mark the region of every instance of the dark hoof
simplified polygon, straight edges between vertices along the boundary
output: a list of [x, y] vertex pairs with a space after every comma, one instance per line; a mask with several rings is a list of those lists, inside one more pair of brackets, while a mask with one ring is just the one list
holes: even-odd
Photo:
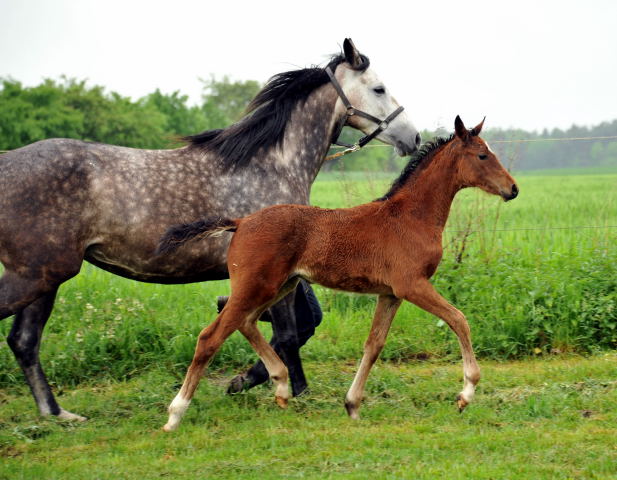
[[227, 394], [231, 394], [229, 395], [240, 393], [249, 389], [247, 378], [242, 374], [238, 375], [232, 379], [227, 389]]
[[305, 384], [298, 387], [293, 386], [292, 384], [292, 393], [293, 397], [298, 397], [309, 393], [307, 384]]
[[305, 397], [310, 395], [311, 394], [311, 390], [307, 387], [309, 386], [305, 386], [302, 390], [293, 394], [294, 397]]

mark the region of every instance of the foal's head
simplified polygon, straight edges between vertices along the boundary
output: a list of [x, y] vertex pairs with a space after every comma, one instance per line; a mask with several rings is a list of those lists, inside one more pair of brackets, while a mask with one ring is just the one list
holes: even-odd
[[463, 187], [478, 187], [491, 194], [499, 195], [506, 201], [513, 199], [518, 195], [519, 190], [514, 180], [501, 164], [496, 156], [485, 141], [479, 137], [484, 121], [468, 131], [458, 115], [455, 120], [455, 134], [452, 145], [453, 151], [457, 159], [459, 180]]

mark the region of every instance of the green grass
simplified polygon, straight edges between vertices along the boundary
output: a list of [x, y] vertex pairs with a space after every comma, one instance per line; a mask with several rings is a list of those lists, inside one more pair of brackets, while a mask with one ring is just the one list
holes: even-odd
[[[446, 230], [444, 259], [433, 281], [439, 291], [467, 315], [484, 375], [476, 403], [462, 415], [455, 414], [452, 399], [460, 387], [460, 354], [455, 337], [440, 321], [407, 303], [399, 310], [380, 362], [369, 379], [362, 421], [354, 424], [345, 417], [340, 401], [349, 385], [369, 329], [375, 299], [316, 288], [325, 316], [314, 338], [302, 349], [312, 393], [283, 412], [274, 409], [268, 387], [228, 399], [223, 392], [228, 377], [256, 359], [244, 338], [235, 333], [216, 356], [209, 374], [210, 382], [203, 382], [179, 432], [171, 436], [159, 433], [165, 411], [191, 360], [197, 332], [215, 318], [215, 296], [228, 293], [228, 281], [178, 286], [150, 285], [126, 280], [86, 265], [80, 275], [63, 285], [41, 348], [42, 363], [64, 407], [93, 418], [83, 426], [38, 419], [21, 373], [6, 343], [0, 344], [0, 478], [184, 478], [281, 478], [285, 477], [406, 478], [609, 478], [616, 475], [616, 358], [617, 341], [617, 227], [617, 174], [567, 172], [553, 176], [524, 174], [517, 177], [522, 194], [507, 205], [493, 197], [469, 190], [457, 196]], [[325, 208], [355, 205], [383, 195], [394, 174], [322, 174], [313, 189], [312, 202]], [[0, 335], [7, 335], [11, 321], [0, 322]], [[523, 362], [501, 363], [518, 357]]]
[[298, 478], [529, 479], [614, 478], [617, 474], [617, 451], [614, 441], [617, 429], [617, 355], [607, 354], [584, 358], [571, 356], [506, 363], [490, 361], [482, 362], [483, 376], [475, 401], [460, 415], [452, 402], [461, 382], [461, 366], [443, 362], [378, 363], [370, 377], [360, 422], [348, 419], [341, 402], [355, 370], [355, 362], [341, 361], [306, 362], [312, 393], [293, 400], [285, 412], [274, 406], [272, 390], [266, 386], [232, 397], [225, 396], [223, 386], [228, 378], [218, 372], [210, 373], [200, 388], [179, 430], [169, 435], [159, 430], [165, 419], [165, 407], [173, 394], [177, 376], [156, 367], [129, 381], [92, 382], [62, 393], [61, 399], [67, 407], [91, 417], [87, 423], [74, 425], [35, 417], [24, 387], [2, 396], [2, 428], [0, 432], [0, 478], [27, 479], [275, 478]]

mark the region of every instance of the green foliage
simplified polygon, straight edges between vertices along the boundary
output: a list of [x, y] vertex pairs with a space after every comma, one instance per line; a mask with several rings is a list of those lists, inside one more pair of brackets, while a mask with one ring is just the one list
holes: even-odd
[[231, 81], [227, 75], [218, 81], [213, 74], [209, 80], [202, 80], [204, 92], [203, 97], [203, 106], [204, 112], [210, 112], [214, 111], [219, 112], [226, 121], [225, 124], [230, 124], [239, 120], [243, 115], [246, 108], [250, 102], [260, 90], [261, 86], [258, 82], [253, 80], [239, 81]]
[[193, 134], [204, 130], [224, 127], [236, 119], [260, 87], [255, 81], [231, 82], [226, 76], [221, 82], [213, 78], [207, 83], [203, 106], [188, 106], [188, 97], [177, 91], [170, 94], [164, 94], [158, 90], [140, 99], [134, 101], [115, 92], [107, 93], [102, 86], [88, 87], [85, 81], [63, 78], [59, 82], [47, 79], [40, 86], [26, 87], [16, 81], [7, 78], [0, 81], [0, 150], [9, 150], [46, 138], [60, 137], [71, 138], [142, 148], [167, 148], [176, 144], [179, 136]]
[[0, 94], [0, 149], [13, 149], [38, 140], [54, 137], [64, 137], [146, 148], [156, 148], [162, 146], [164, 135], [165, 116], [156, 109], [142, 101], [134, 102], [116, 93], [106, 94], [101, 86], [89, 87], [83, 82], [65, 78], [60, 82], [46, 80], [39, 86], [28, 88], [24, 87], [18, 82], [6, 79], [2, 80]]
[[[0, 80], [0, 150], [13, 149], [45, 138], [66, 137], [143, 148], [168, 148], [177, 145], [177, 138], [206, 130], [225, 127], [240, 119], [250, 101], [260, 89], [260, 84], [254, 80], [232, 81], [227, 75], [219, 79], [213, 76], [203, 81], [202, 105], [189, 105], [187, 96], [177, 91], [167, 95], [158, 90], [140, 99], [134, 101], [115, 92], [107, 93], [102, 86], [88, 87], [85, 82], [62, 77], [60, 81], [47, 79], [37, 86], [26, 87], [11, 79]], [[483, 135], [506, 164], [517, 170], [527, 170], [570, 167], [604, 167], [614, 171], [617, 166], [617, 143], [614, 139], [590, 141], [557, 141], [569, 137], [617, 136], [617, 120], [590, 127], [573, 126], [565, 131], [557, 129], [538, 133], [512, 129], [507, 130], [487, 129]], [[397, 156], [393, 149], [374, 141], [363, 150], [325, 164], [324, 171], [399, 172], [407, 160]], [[341, 140], [353, 144], [362, 134], [346, 127], [342, 132]], [[534, 139], [558, 140], [526, 143], [499, 143], [503, 140]], [[448, 133], [444, 131], [433, 132], [423, 131], [423, 139]]]

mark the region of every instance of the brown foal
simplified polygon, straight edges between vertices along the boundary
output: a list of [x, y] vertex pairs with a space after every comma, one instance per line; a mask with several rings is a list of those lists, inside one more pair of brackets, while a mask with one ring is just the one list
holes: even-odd
[[175, 249], [195, 236], [201, 238], [235, 231], [228, 253], [231, 293], [228, 303], [213, 323], [200, 333], [194, 357], [180, 391], [169, 407], [169, 419], [163, 430], [170, 431], [177, 427], [192, 398], [206, 365], [229, 335], [237, 329], [246, 337], [263, 361], [276, 387], [275, 398], [279, 406], [286, 407], [289, 398], [287, 369], [257, 328], [256, 322], [262, 312], [292, 290], [300, 278], [331, 288], [353, 292], [378, 295], [378, 303], [359, 369], [344, 401], [348, 414], [356, 420], [368, 374], [384, 345], [391, 323], [403, 299], [435, 315], [447, 323], [458, 337], [463, 357], [464, 386], [457, 398], [458, 409], [464, 409], [472, 399], [481, 374], [471, 344], [469, 326], [464, 315], [438, 294], [429, 281], [442, 257], [442, 235], [454, 196], [463, 187], [476, 187], [509, 201], [517, 196], [519, 188], [483, 139], [479, 137], [484, 121], [469, 131], [457, 115], [454, 135], [428, 143], [417, 152], [384, 197], [370, 203], [347, 209], [326, 209], [296, 205], [273, 206], [241, 219], [210, 219], [171, 228], [161, 242], [158, 250], [162, 253]]

